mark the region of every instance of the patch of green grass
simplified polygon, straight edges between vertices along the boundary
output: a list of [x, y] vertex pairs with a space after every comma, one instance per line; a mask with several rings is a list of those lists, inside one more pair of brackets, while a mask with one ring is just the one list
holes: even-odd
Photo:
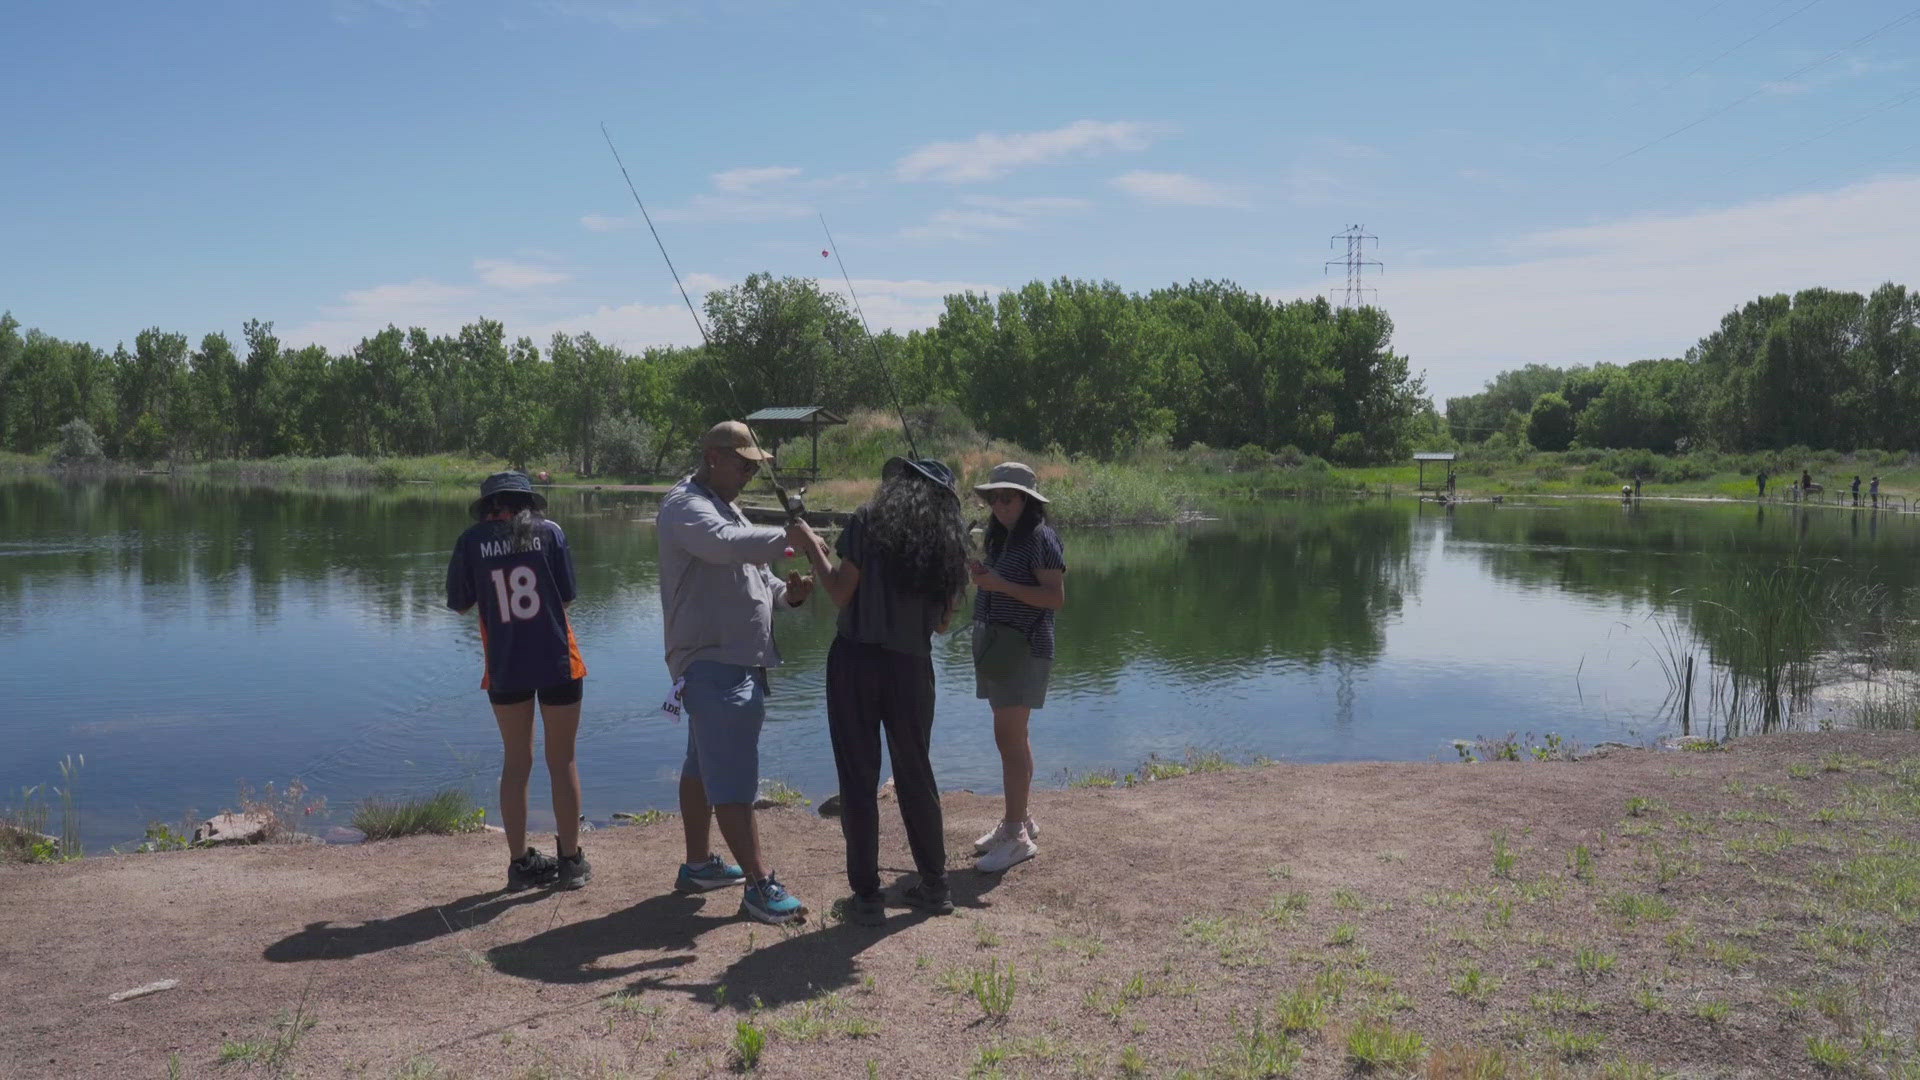
[[777, 779], [762, 780], [759, 800], [768, 801], [779, 807], [786, 808], [800, 808], [809, 806], [810, 802], [801, 791]]
[[1104, 788], [1112, 788], [1120, 785], [1122, 776], [1114, 769], [1106, 769], [1071, 775], [1068, 787], [1081, 789]]
[[1276, 1023], [1282, 1033], [1290, 1035], [1308, 1034], [1319, 1031], [1326, 1021], [1333, 1005], [1338, 1002], [1338, 993], [1330, 997], [1319, 987], [1311, 987], [1303, 985], [1279, 997], [1275, 1004]]
[[1647, 797], [1635, 796], [1627, 799], [1625, 805], [1627, 814], [1632, 817], [1643, 817], [1665, 810], [1665, 804], [1659, 800]]
[[1302, 1052], [1284, 1033], [1266, 1029], [1259, 1017], [1255, 1016], [1251, 1023], [1243, 1026], [1237, 1014], [1229, 1017], [1234, 1039], [1217, 1051], [1211, 1064], [1210, 1075], [1229, 1080], [1259, 1080], [1290, 1076], [1301, 1060]]
[[1561, 990], [1555, 989], [1531, 997], [1528, 1004], [1536, 1010], [1553, 1016], [1566, 1015], [1593, 1016], [1598, 1010], [1598, 1006], [1583, 995], [1571, 995]]
[[1365, 1071], [1382, 1070], [1407, 1070], [1418, 1064], [1425, 1054], [1425, 1039], [1416, 1032], [1397, 1029], [1387, 1021], [1369, 1021], [1357, 1025], [1349, 1032], [1346, 1042], [1346, 1059], [1357, 1069]]
[[1576, 956], [1576, 969], [1584, 978], [1595, 979], [1611, 973], [1616, 963], [1615, 956], [1591, 946], [1580, 948]]
[[1511, 879], [1517, 856], [1509, 849], [1507, 834], [1503, 832], [1492, 833], [1493, 851], [1492, 862], [1494, 874], [1499, 877]]
[[1018, 975], [1016, 967], [1010, 963], [1003, 970], [996, 958], [985, 968], [974, 969], [967, 974], [966, 983], [967, 991], [980, 1008], [984, 1018], [997, 1022], [1005, 1021], [1009, 1014], [1018, 992]]
[[648, 826], [671, 820], [675, 815], [671, 812], [658, 809], [648, 809], [640, 812], [617, 812], [612, 815], [613, 821], [629, 825], [642, 826]]
[[1346, 888], [1338, 888], [1332, 895], [1332, 903], [1335, 908], [1340, 910], [1357, 911], [1364, 909], [1364, 902], [1356, 891]]
[[1148, 1063], [1138, 1049], [1130, 1044], [1122, 1048], [1116, 1065], [1122, 1077], [1133, 1078], [1144, 1077], [1148, 1070]]
[[1839, 1042], [1810, 1035], [1807, 1040], [1807, 1050], [1809, 1058], [1816, 1067], [1831, 1073], [1846, 1073], [1854, 1070], [1856, 1062], [1855, 1054]]
[[1737, 970], [1752, 962], [1756, 955], [1753, 949], [1745, 945], [1734, 942], [1720, 940], [1708, 942], [1702, 949], [1703, 954], [1709, 959], [1726, 967]]
[[1731, 1007], [1726, 1001], [1702, 1001], [1695, 1004], [1693, 1011], [1694, 1015], [1711, 1023], [1717, 1025], [1726, 1021], [1730, 1015]]
[[1295, 916], [1308, 910], [1310, 898], [1307, 892], [1295, 890], [1284, 894], [1274, 894], [1268, 902], [1263, 912], [1266, 917], [1281, 922], [1288, 922]]
[[1810, 763], [1795, 763], [1788, 766], [1787, 771], [1790, 778], [1798, 780], [1807, 780], [1812, 778], [1815, 772], [1815, 766]]
[[317, 1023], [317, 1019], [306, 1014], [304, 1003], [292, 1013], [282, 1011], [274, 1017], [272, 1033], [255, 1039], [247, 1040], [223, 1040], [217, 1059], [223, 1065], [238, 1062], [260, 1065], [277, 1072], [285, 1069], [302, 1036]]
[[1500, 980], [1485, 975], [1477, 965], [1468, 965], [1451, 982], [1449, 992], [1458, 997], [1484, 1007], [1490, 1000], [1491, 996], [1500, 984]]
[[730, 1045], [736, 1070], [744, 1072], [756, 1070], [759, 1066], [766, 1044], [766, 1032], [748, 1018], [736, 1022], [735, 1032]]
[[1353, 945], [1358, 937], [1355, 927], [1350, 923], [1342, 923], [1335, 926], [1329, 936], [1328, 944], [1341, 947]]
[[445, 835], [477, 831], [485, 824], [486, 810], [477, 804], [468, 793], [460, 789], [448, 788], [429, 795], [398, 799], [370, 798], [363, 801], [353, 814], [352, 825], [372, 841], [424, 834]]
[[1090, 959], [1094, 959], [1104, 954], [1107, 945], [1099, 938], [1090, 934], [1076, 934], [1072, 935], [1059, 935], [1050, 939], [1050, 946]]
[[1674, 917], [1676, 909], [1672, 903], [1659, 896], [1649, 894], [1617, 893], [1606, 898], [1600, 906], [1627, 925], [1665, 921]]
[[1594, 879], [1594, 859], [1590, 848], [1584, 844], [1577, 844], [1569, 856], [1568, 865], [1570, 870], [1575, 878], [1591, 884]]
[[1604, 1037], [1595, 1033], [1578, 1032], [1570, 1029], [1548, 1028], [1542, 1034], [1549, 1051], [1561, 1061], [1571, 1063], [1591, 1059], [1605, 1043]]
[[1259, 962], [1264, 953], [1264, 937], [1256, 931], [1226, 917], [1190, 917], [1182, 926], [1182, 936], [1216, 950], [1221, 962], [1229, 966], [1245, 966]]
[[1484, 923], [1488, 929], [1503, 929], [1511, 926], [1515, 909], [1514, 902], [1509, 897], [1500, 897], [1491, 904], [1484, 915]]

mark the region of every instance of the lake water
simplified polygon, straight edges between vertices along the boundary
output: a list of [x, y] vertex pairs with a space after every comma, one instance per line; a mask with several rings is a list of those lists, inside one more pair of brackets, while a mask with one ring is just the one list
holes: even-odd
[[[1660, 626], [1672, 628], [1707, 660], [1715, 650], [1685, 598], [1713, 581], [1794, 562], [1868, 582], [1897, 600], [1912, 591], [1920, 536], [1913, 517], [1779, 506], [1586, 503], [1443, 507], [1401, 499], [1366, 503], [1284, 503], [1227, 508], [1221, 520], [1177, 527], [1065, 531], [1069, 583], [1052, 694], [1032, 725], [1040, 780], [1059, 784], [1063, 770], [1129, 769], [1150, 755], [1182, 757], [1191, 747], [1306, 761], [1365, 758], [1454, 760], [1451, 739], [1551, 731], [1582, 743], [1646, 739], [1673, 729]], [[26, 476], [0, 482], [0, 807], [26, 786], [58, 781], [62, 757], [85, 755], [79, 786], [85, 839], [93, 849], [137, 839], [145, 824], [236, 806], [238, 787], [301, 778], [342, 822], [357, 799], [463, 785], [490, 804], [500, 747], [482, 692], [476, 625], [441, 606], [448, 548], [465, 524], [466, 494], [423, 489], [298, 492], [136, 480], [71, 483]], [[570, 534], [581, 592], [571, 614], [590, 669], [579, 753], [589, 818], [672, 804], [685, 731], [656, 713], [665, 689], [652, 502], [627, 493], [555, 491], [550, 512]], [[825, 596], [782, 624], [762, 770], [820, 800], [836, 786], [823, 709], [824, 658], [834, 630]], [[965, 633], [936, 643], [940, 693], [933, 757], [944, 787], [997, 791], [1000, 774], [985, 704], [974, 699]], [[549, 821], [543, 768], [535, 766], [534, 821]]]

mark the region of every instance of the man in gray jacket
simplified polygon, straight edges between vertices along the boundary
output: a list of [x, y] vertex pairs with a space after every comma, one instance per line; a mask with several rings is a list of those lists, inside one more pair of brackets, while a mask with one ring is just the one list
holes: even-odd
[[[805, 905], [783, 887], [763, 860], [753, 809], [759, 782], [758, 744], [763, 722], [768, 669], [781, 663], [771, 627], [776, 607], [800, 607], [813, 590], [813, 579], [793, 572], [783, 581], [767, 564], [783, 556], [792, 538], [806, 535], [804, 523], [785, 529], [751, 526], [734, 502], [770, 455], [761, 449], [744, 423], [729, 421], [714, 426], [701, 438], [702, 462], [698, 471], [675, 486], [663, 499], [656, 519], [667, 663], [684, 708], [689, 737], [679, 790], [687, 857], [675, 880], [678, 891], [700, 891], [744, 882], [741, 911], [766, 923], [787, 923], [805, 916]], [[715, 819], [739, 866], [728, 864], [711, 851], [710, 820]]]

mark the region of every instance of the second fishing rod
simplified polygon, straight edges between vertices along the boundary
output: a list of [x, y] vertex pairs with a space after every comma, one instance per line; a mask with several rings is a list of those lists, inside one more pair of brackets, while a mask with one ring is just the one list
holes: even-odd
[[747, 423], [742, 401], [713, 345], [711, 338], [688, 294], [604, 123], [601, 130], [634, 200], [638, 206], [702, 339], [707, 359], [725, 387], [755, 452], [762, 455], [766, 465], [766, 478], [789, 522], [805, 520], [804, 488], [791, 493], [779, 478], [777, 462], [774, 456], [764, 451], [751, 424]]

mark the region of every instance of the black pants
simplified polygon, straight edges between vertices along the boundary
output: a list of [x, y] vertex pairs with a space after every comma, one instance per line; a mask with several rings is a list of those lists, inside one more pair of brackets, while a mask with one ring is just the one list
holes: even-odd
[[826, 689], [830, 733], [839, 778], [849, 886], [857, 896], [879, 892], [878, 843], [879, 811], [877, 796], [881, 763], [881, 732], [885, 730], [900, 811], [918, 873], [928, 882], [943, 883], [945, 875], [944, 823], [939, 794], [928, 753], [935, 701], [935, 683], [931, 660], [837, 636], [828, 656]]

